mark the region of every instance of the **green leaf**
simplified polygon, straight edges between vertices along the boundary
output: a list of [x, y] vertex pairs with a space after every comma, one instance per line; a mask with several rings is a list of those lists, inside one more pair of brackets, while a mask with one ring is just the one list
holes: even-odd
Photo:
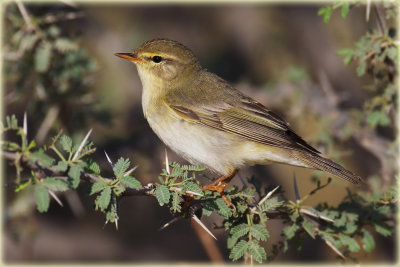
[[391, 121], [391, 120], [384, 112], [378, 111], [373, 111], [373, 112], [369, 114], [367, 120], [368, 124], [372, 126], [372, 127], [376, 127], [377, 125], [386, 126], [390, 125]]
[[264, 226], [260, 224], [257, 224], [250, 227], [250, 232], [252, 236], [256, 239], [263, 241], [267, 240], [267, 239], [269, 236], [269, 234], [267, 230]]
[[93, 160], [89, 160], [88, 162], [89, 170], [95, 174], [99, 175], [101, 170], [100, 169], [99, 165], [95, 162]]
[[128, 169], [130, 165], [130, 161], [129, 159], [125, 159], [121, 157], [117, 162], [115, 165], [113, 170], [114, 172], [115, 177], [117, 177], [118, 178], [123, 176], [124, 174]]
[[340, 49], [342, 50], [338, 50], [337, 53], [338, 56], [343, 56], [344, 58], [344, 63], [345, 65], [349, 65], [353, 58], [353, 50], [351, 49]]
[[238, 260], [238, 259], [242, 258], [247, 250], [248, 246], [248, 242], [242, 240], [239, 242], [233, 247], [229, 256], [229, 260], [230, 259], [234, 261]]
[[266, 260], [266, 253], [263, 247], [260, 247], [260, 246], [257, 241], [253, 241], [248, 243], [248, 248], [249, 252], [257, 262], [262, 263], [262, 261]]
[[140, 182], [135, 178], [130, 176], [126, 176], [122, 177], [121, 180], [120, 180], [122, 184], [129, 188], [138, 189], [140, 189], [142, 186]]
[[260, 207], [260, 211], [265, 212], [270, 210], [275, 209], [281, 206], [285, 202], [278, 200], [278, 197], [274, 197], [267, 199]]
[[363, 229], [362, 230], [363, 237], [362, 239], [363, 249], [367, 252], [371, 252], [375, 247], [375, 241], [373, 237], [367, 230]]
[[310, 222], [305, 219], [302, 222], [302, 227], [314, 240], [315, 238], [315, 230], [313, 226]]
[[77, 50], [78, 47], [76, 43], [73, 42], [68, 39], [64, 38], [57, 38], [54, 44], [56, 49], [61, 53], [63, 53], [71, 51]]
[[45, 153], [42, 148], [32, 153], [31, 152], [29, 159], [30, 161], [35, 162], [39, 162], [41, 166], [46, 167], [52, 166], [55, 161], [54, 159], [46, 154]]
[[292, 225], [287, 226], [283, 228], [282, 232], [285, 237], [289, 240], [294, 237], [294, 236], [296, 232], [299, 228], [300, 227], [296, 224], [292, 224]]
[[68, 172], [68, 181], [70, 185], [71, 188], [76, 189], [78, 186], [80, 182], [80, 176], [82, 169], [81, 167], [77, 165], [72, 165], [74, 166], [71, 166]]
[[165, 185], [157, 185], [156, 188], [155, 192], [157, 200], [158, 200], [160, 206], [164, 206], [163, 205], [168, 203], [170, 198], [170, 193], [168, 189]]
[[230, 209], [222, 198], [219, 198], [215, 200], [215, 202], [218, 208], [218, 213], [222, 216], [226, 218], [230, 218], [228, 217], [232, 216], [232, 212], [231, 209]]
[[96, 201], [96, 205], [102, 210], [100, 211], [105, 211], [109, 205], [110, 203], [111, 198], [111, 194], [112, 192], [110, 187], [106, 187], [100, 194], [97, 198]]
[[195, 182], [187, 181], [189, 182], [185, 182], [183, 188], [184, 191], [191, 191], [199, 194], [204, 195], [202, 190], [201, 189], [198, 184], [194, 183]]
[[61, 145], [64, 151], [69, 152], [73, 151], [72, 150], [72, 140], [69, 136], [65, 135], [62, 135], [59, 141], [59, 142]]
[[357, 229], [357, 227], [355, 223], [353, 222], [348, 222], [345, 227], [346, 227], [345, 231], [342, 233], [349, 234], [353, 234]]
[[323, 16], [323, 19], [324, 23], [328, 23], [330, 19], [333, 9], [331, 6], [325, 6], [327, 7], [323, 7], [318, 10], [318, 15]]
[[54, 169], [60, 172], [65, 172], [68, 168], [68, 164], [66, 162], [62, 161], [58, 161], [58, 164], [55, 166], [53, 166]]
[[392, 235], [392, 230], [390, 226], [385, 223], [381, 222], [376, 222], [378, 223], [374, 223], [375, 230], [380, 234], [383, 236], [387, 237], [391, 235]]
[[177, 191], [173, 192], [172, 197], [172, 201], [171, 210], [176, 213], [180, 212], [181, 210], [180, 200], [180, 196]]
[[348, 2], [343, 2], [342, 5], [341, 14], [343, 18], [346, 18], [349, 12], [350, 7], [350, 3]]
[[92, 195], [101, 191], [109, 185], [105, 182], [97, 182], [91, 185], [89, 196], [90, 195]]
[[36, 49], [35, 54], [35, 70], [40, 73], [42, 73], [46, 72], [49, 68], [52, 54], [51, 53], [52, 47], [50, 43], [45, 41], [40, 44], [40, 46]]
[[26, 188], [30, 185], [32, 184], [32, 180], [30, 178], [29, 180], [22, 182], [16, 185], [15, 190], [13, 191], [18, 192]]
[[198, 165], [182, 165], [181, 168], [182, 170], [187, 171], [201, 171], [205, 170], [205, 167]]
[[66, 181], [60, 179], [56, 179], [52, 177], [48, 177], [43, 180], [42, 183], [45, 187], [53, 191], [65, 191], [69, 189], [68, 185]]
[[355, 240], [355, 239], [351, 237], [346, 235], [340, 234], [339, 236], [339, 240], [341, 241], [343, 245], [347, 246], [351, 252], [356, 252], [360, 250], [360, 246], [358, 244]]
[[49, 207], [50, 201], [49, 195], [46, 189], [43, 185], [39, 184], [38, 183], [35, 187], [34, 193], [35, 201], [37, 206], [37, 210], [42, 213], [47, 211]]
[[178, 177], [182, 175], [183, 174], [183, 170], [178, 166], [175, 166], [175, 168], [174, 166], [170, 175], [173, 177]]
[[247, 235], [250, 230], [249, 226], [247, 224], [243, 223], [232, 228], [230, 232], [231, 237], [228, 240], [228, 248], [232, 248], [236, 243], [238, 239], [246, 235]]
[[356, 70], [357, 71], [357, 75], [360, 76], [362, 76], [366, 73], [367, 69], [368, 66], [366, 61], [362, 61], [359, 65]]

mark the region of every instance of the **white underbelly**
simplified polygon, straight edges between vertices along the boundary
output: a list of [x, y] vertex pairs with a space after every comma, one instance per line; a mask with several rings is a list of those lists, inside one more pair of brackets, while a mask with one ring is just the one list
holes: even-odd
[[153, 114], [147, 118], [151, 127], [154, 131], [164, 143], [179, 155], [193, 164], [199, 164], [221, 175], [226, 175], [231, 173], [236, 169], [238, 169], [244, 165], [265, 164], [272, 162], [284, 163], [297, 166], [308, 167], [305, 164], [289, 156], [285, 153], [277, 153], [277, 148], [262, 145], [232, 134], [227, 138], [228, 133], [224, 132], [198, 124], [194, 125], [190, 122], [169, 117], [167, 120], [168, 124], [164, 121], [159, 121], [160, 116]]

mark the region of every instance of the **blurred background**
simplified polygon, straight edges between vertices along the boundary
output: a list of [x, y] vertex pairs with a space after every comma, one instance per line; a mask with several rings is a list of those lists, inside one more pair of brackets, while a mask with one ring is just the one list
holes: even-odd
[[[166, 148], [170, 161], [186, 162], [163, 145], [147, 124], [141, 109], [141, 85], [135, 66], [129, 62], [113, 56], [118, 52], [130, 52], [146, 41], [156, 38], [167, 38], [181, 42], [195, 53], [203, 66], [227, 80], [238, 89], [267, 106], [287, 120], [298, 134], [323, 153], [366, 179], [379, 179], [383, 187], [389, 184], [395, 171], [395, 157], [391, 155], [391, 165], [386, 162], [388, 153], [396, 149], [391, 145], [396, 135], [395, 126], [378, 126], [367, 130], [367, 134], [360, 134], [357, 122], [350, 119], [351, 111], [363, 108], [365, 101], [377, 92], [364, 89], [373, 83], [374, 79], [367, 75], [358, 78], [355, 63], [345, 66], [343, 58], [337, 55], [338, 50], [351, 47], [367, 32], [377, 28], [377, 13], [373, 8], [366, 22], [366, 6], [354, 6], [344, 20], [339, 11], [333, 13], [328, 24], [317, 14], [322, 5], [306, 4], [177, 4], [173, 5], [151, 4], [78, 3], [24, 4], [25, 8], [32, 20], [32, 25], [23, 26], [39, 29], [49, 38], [40, 45], [41, 52], [29, 54], [38, 40], [25, 40], [25, 50], [28, 55], [19, 53], [21, 39], [16, 34], [24, 23], [20, 8], [13, 2], [6, 4], [3, 23], [4, 65], [3, 93], [4, 115], [15, 114], [21, 121], [25, 110], [28, 114], [29, 136], [40, 144], [49, 144], [51, 139], [61, 128], [75, 140], [80, 140], [93, 127], [91, 138], [97, 148], [95, 157], [106, 177], [112, 173], [104, 155], [105, 150], [115, 163], [119, 157], [129, 157], [138, 168], [133, 175], [144, 184], [155, 182], [164, 165]], [[109, 224], [104, 226], [104, 215], [93, 210], [93, 197], [88, 196], [86, 183], [77, 192], [65, 192], [60, 197], [64, 204], [64, 209], [52, 201], [49, 212], [40, 214], [36, 211], [32, 194], [28, 192], [15, 194], [12, 183], [16, 172], [5, 164], [3, 259], [8, 263], [81, 262], [130, 262], [153, 263], [229, 261], [226, 245], [227, 234], [222, 230], [212, 230], [217, 237], [216, 247], [210, 255], [189, 220], [181, 220], [162, 231], [157, 230], [172, 218], [167, 208], [159, 207], [155, 199], [147, 197], [124, 198], [120, 203], [119, 231]], [[255, 166], [241, 170], [240, 175], [246, 179], [254, 175], [265, 185], [281, 185], [288, 199], [294, 200], [293, 173], [296, 173], [300, 194], [307, 194], [315, 185], [310, 177], [326, 181], [327, 175], [299, 168], [274, 164], [269, 166]], [[292, 248], [276, 257], [274, 262], [336, 262], [336, 256], [322, 241], [309, 238], [304, 242], [302, 252]], [[376, 236], [376, 248], [373, 253], [355, 255], [362, 262], [392, 262], [396, 258], [394, 239]], [[324, 201], [334, 205], [340, 202], [346, 194], [346, 188], [357, 191], [362, 189], [335, 179], [329, 187], [306, 202], [311, 206]], [[271, 220], [268, 225], [271, 237], [265, 245], [268, 255], [274, 243], [279, 240], [282, 227], [280, 220]], [[64, 39], [55, 44], [56, 49], [63, 59], [53, 55], [45, 45], [53, 39]], [[214, 222], [221, 223], [222, 219], [218, 215], [203, 219], [211, 229]], [[386, 20], [386, 29], [395, 26], [394, 18]], [[376, 140], [385, 145], [379, 149], [373, 144]], [[236, 177], [233, 184], [241, 184]], [[74, 39], [70, 44], [65, 39]]]

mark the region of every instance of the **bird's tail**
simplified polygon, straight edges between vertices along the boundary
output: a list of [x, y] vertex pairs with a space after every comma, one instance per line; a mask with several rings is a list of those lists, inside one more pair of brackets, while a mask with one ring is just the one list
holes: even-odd
[[302, 162], [315, 169], [327, 172], [344, 179], [350, 182], [355, 184], [359, 184], [359, 182], [364, 182], [362, 178], [346, 169], [345, 168], [329, 159], [325, 158], [313, 153], [301, 152], [301, 156], [300, 157]]

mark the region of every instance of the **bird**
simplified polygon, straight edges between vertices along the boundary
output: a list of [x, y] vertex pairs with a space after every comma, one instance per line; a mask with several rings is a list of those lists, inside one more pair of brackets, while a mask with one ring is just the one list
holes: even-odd
[[144, 115], [155, 134], [170, 148], [192, 164], [200, 164], [220, 176], [202, 189], [223, 193], [224, 189], [241, 167], [259, 164], [279, 163], [323, 171], [355, 184], [362, 182], [362, 178], [329, 159], [322, 156], [320, 152], [310, 145], [297, 134], [284, 119], [262, 104], [239, 91], [222, 78], [202, 67], [194, 53], [188, 48], [177, 41], [166, 39], [154, 39], [144, 43], [132, 52], [128, 53], [118, 53], [114, 55], [130, 61], [136, 65], [143, 88], [142, 95], [142, 106]]

